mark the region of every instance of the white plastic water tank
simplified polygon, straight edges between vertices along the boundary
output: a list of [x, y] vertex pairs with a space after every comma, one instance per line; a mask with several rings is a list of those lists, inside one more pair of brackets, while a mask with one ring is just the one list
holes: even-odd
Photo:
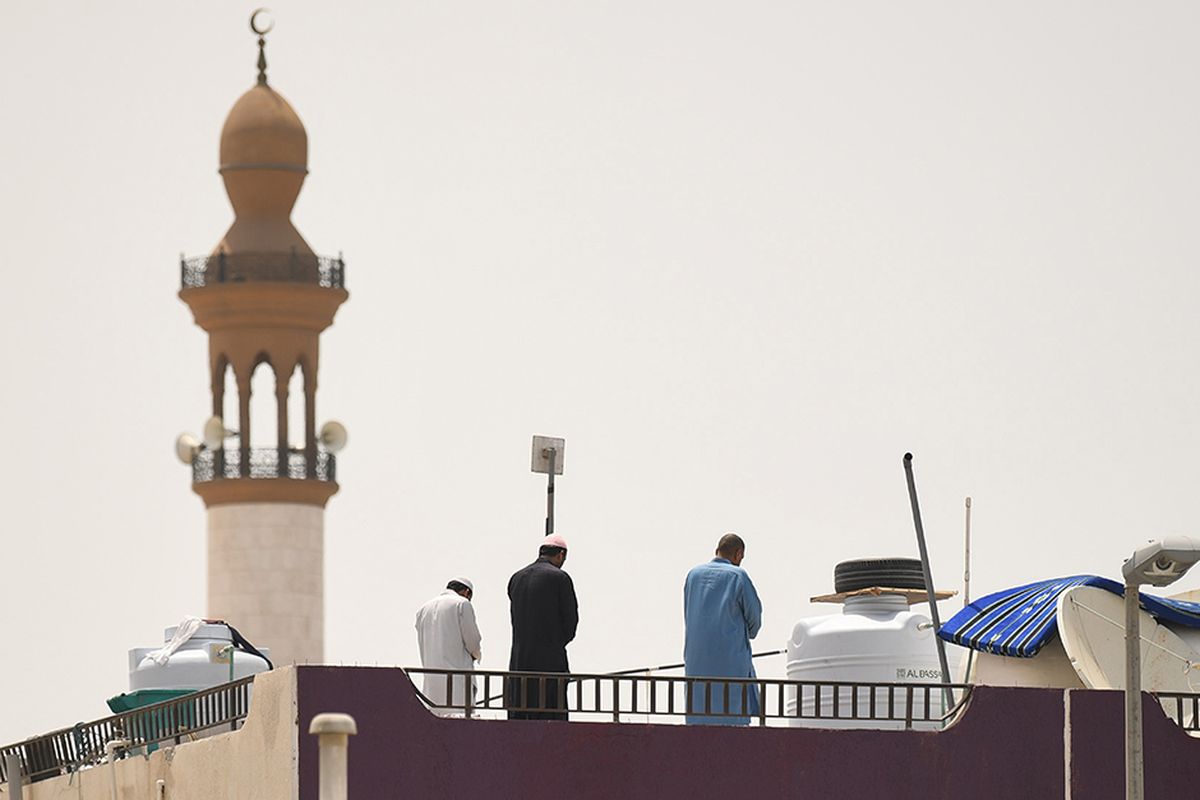
[[[787, 647], [787, 679], [804, 682], [830, 681], [864, 683], [937, 683], [941, 675], [932, 626], [928, 617], [911, 611], [904, 594], [886, 594], [845, 597], [842, 614], [806, 618], [797, 623]], [[801, 717], [796, 717], [796, 690], [789, 690], [785, 708], [792, 725], [801, 727], [898, 729], [905, 728], [906, 701], [905, 690], [898, 689], [891, 693], [884, 687], [874, 689], [875, 717], [889, 716], [889, 693], [893, 704], [891, 713], [897, 720], [853, 719], [854, 690], [848, 687], [837, 688], [838, 719], [814, 719], [818, 697], [815, 687], [802, 687]], [[926, 692], [914, 691], [914, 717], [939, 718], [944, 711], [941, 691], [928, 692], [929, 709], [926, 714]], [[820, 693], [821, 717], [832, 717], [835, 687], [823, 687]], [[858, 688], [858, 716], [867, 717], [873, 690]], [[940, 728], [939, 724], [915, 723], [914, 729]]]
[[[137, 648], [129, 651], [130, 677], [130, 692], [146, 689], [203, 689], [268, 670], [268, 664], [263, 658], [232, 647], [232, 641], [228, 626], [220, 624], [202, 624], [193, 635], [176, 650], [165, 664], [160, 665], [148, 656], [160, 648]], [[164, 643], [169, 643], [175, 635], [176, 627], [172, 626], [164, 631]], [[269, 657], [269, 651], [262, 647], [262, 652]]]

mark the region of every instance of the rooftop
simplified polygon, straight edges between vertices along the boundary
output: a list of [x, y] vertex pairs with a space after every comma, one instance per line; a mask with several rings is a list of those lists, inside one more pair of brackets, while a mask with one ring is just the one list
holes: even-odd
[[[332, 710], [351, 714], [359, 732], [350, 742], [350, 797], [489, 797], [664, 798], [776, 796], [789, 786], [815, 797], [898, 797], [896, 786], [913, 786], [922, 796], [991, 798], [1054, 797], [1120, 798], [1122, 790], [1122, 694], [1108, 691], [972, 687], [941, 730], [832, 730], [781, 724], [746, 728], [636, 724], [637, 713], [602, 711], [618, 724], [590, 721], [508, 721], [482, 718], [441, 719], [430, 714], [404, 668], [283, 667], [255, 677], [250, 708], [239, 705], [251, 688], [246, 680], [141, 711], [67, 729], [0, 750], [19, 753], [41, 779], [24, 790], [32, 800], [59, 797], [69, 787], [85, 796], [108, 796], [113, 779], [123, 800], [152, 800], [160, 780], [170, 798], [317, 798], [317, 744], [306, 732], [314, 715]], [[1200, 744], [1176, 722], [1195, 727], [1198, 696], [1167, 698], [1166, 707], [1181, 710], [1174, 721], [1149, 694], [1144, 696], [1147, 797], [1184, 797], [1200, 783]], [[106, 764], [103, 738], [118, 732], [133, 743]], [[643, 675], [617, 679], [646, 693], [653, 684]], [[614, 676], [569, 676], [576, 685], [615, 680]], [[889, 691], [883, 685], [856, 685], [855, 692]], [[553, 745], [553, 766], [547, 766], [547, 744]]]

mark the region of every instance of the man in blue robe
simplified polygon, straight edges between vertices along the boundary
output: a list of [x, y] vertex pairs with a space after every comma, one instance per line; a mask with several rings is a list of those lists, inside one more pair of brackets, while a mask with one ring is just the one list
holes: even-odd
[[[761, 603], [750, 577], [740, 566], [745, 554], [745, 543], [737, 534], [727, 533], [720, 539], [713, 559], [692, 569], [687, 576], [684, 588], [685, 648], [685, 675], [694, 676], [751, 679], [756, 677], [749, 643], [761, 628]], [[749, 716], [759, 712], [759, 697], [756, 687], [718, 682], [693, 682], [687, 724], [749, 725]]]

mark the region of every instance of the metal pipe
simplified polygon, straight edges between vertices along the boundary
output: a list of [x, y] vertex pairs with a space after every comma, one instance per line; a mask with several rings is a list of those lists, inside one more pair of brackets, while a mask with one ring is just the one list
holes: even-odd
[[[903, 461], [923, 572], [931, 615], [935, 631], [934, 635], [942, 674], [942, 683], [948, 686], [951, 682], [944, 642], [939, 635], [941, 627], [937, 603], [918, 500], [912, 466], [912, 453], [905, 453]], [[952, 689], [946, 688], [944, 691], [950, 708], [954, 706], [954, 697]]]
[[[963, 604], [964, 608], [970, 604], [970, 568], [971, 564], [970, 551], [971, 516], [972, 500], [968, 495], [965, 499], [964, 577]], [[969, 682], [974, 660], [975, 649], [967, 649], [966, 663], [962, 675], [963, 682]]]
[[971, 563], [970, 554], [971, 510], [971, 497], [967, 496], [965, 499], [965, 528], [964, 561], [964, 573], [963, 577], [964, 583], [964, 598], [963, 603], [964, 607], [970, 603], [970, 567]]
[[124, 749], [130, 747], [130, 741], [123, 739], [114, 739], [106, 743], [105, 748], [106, 759], [109, 766], [111, 780], [112, 800], [118, 800], [118, 786], [116, 777], [115, 754], [118, 749]]
[[1143, 763], [1140, 631], [1139, 598], [1137, 586], [1127, 583], [1124, 589], [1125, 631], [1125, 751], [1126, 800], [1143, 800]]
[[348, 737], [357, 733], [355, 720], [350, 715], [342, 713], [321, 713], [314, 717], [310, 724], [309, 734], [318, 735], [319, 757], [319, 800], [348, 800]]
[[549, 464], [548, 475], [547, 500], [546, 535], [548, 536], [554, 532], [554, 495], [555, 489], [554, 484], [557, 452], [556, 448], [548, 448], [548, 460]]
[[[606, 675], [628, 675], [675, 669], [684, 667], [686, 663], [681, 662], [657, 666], [650, 666], [634, 669], [630, 669], [606, 673]], [[786, 653], [785, 649], [766, 651], [752, 654], [751, 659], [776, 655]]]
[[227, 655], [229, 659], [229, 682], [233, 682], [235, 680], [234, 655], [235, 648], [233, 644], [222, 647], [218, 652], [218, 655], [222, 657]]
[[[682, 662], [651, 667], [651, 666], [605, 673], [604, 677], [632, 675], [682, 668], [686, 665]], [[785, 649], [766, 651], [752, 654], [751, 659], [787, 653]], [[493, 696], [486, 696], [484, 702], [485, 707], [496, 700], [505, 696], [501, 693]], [[576, 680], [568, 677], [566, 681]]]

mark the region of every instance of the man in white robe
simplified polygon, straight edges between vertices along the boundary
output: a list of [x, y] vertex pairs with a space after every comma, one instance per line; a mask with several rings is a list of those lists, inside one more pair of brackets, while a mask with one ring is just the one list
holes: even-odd
[[[481, 638], [472, 604], [473, 584], [465, 578], [457, 578], [450, 581], [444, 591], [423, 605], [418, 611], [415, 624], [422, 666], [428, 669], [473, 670], [475, 661], [481, 659]], [[451, 697], [447, 697], [448, 681], [445, 675], [425, 674], [422, 690], [431, 703], [431, 711], [438, 716], [460, 716], [467, 696], [467, 676], [454, 676], [450, 681]], [[471, 698], [475, 696], [474, 680], [470, 680]], [[450, 705], [458, 708], [438, 707]]]

